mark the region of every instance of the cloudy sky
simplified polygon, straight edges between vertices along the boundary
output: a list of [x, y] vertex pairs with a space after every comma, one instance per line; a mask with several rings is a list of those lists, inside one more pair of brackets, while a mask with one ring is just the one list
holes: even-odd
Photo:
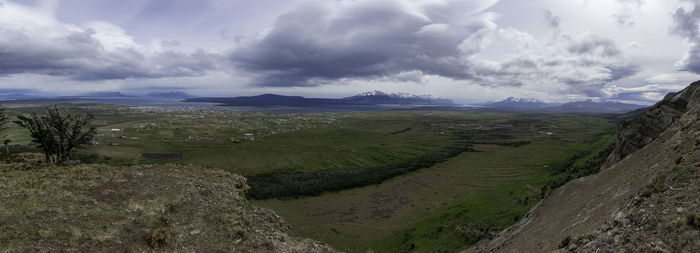
[[202, 96], [232, 96], [271, 93], [320, 97], [343, 97], [370, 90], [430, 94], [466, 103], [500, 100], [510, 96], [557, 101], [570, 101], [592, 98], [651, 104], [670, 91], [676, 91], [700, 77], [700, 0], [344, 0], [37, 0], [0, 0], [0, 93], [23, 93], [43, 95], [66, 95], [102, 91], [120, 91], [129, 95], [163, 91], [183, 91]]

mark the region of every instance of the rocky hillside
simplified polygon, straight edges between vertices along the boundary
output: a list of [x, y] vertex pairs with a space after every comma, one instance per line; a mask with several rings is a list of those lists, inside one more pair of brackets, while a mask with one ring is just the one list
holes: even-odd
[[210, 169], [167, 165], [128, 167], [89, 166], [55, 167], [20, 164], [0, 165], [0, 232], [0, 252], [126, 252], [333, 252], [327, 245], [311, 240], [287, 236], [288, 225], [273, 211], [251, 206], [245, 199], [246, 181], [244, 177]]
[[700, 82], [696, 82], [681, 92], [668, 95], [665, 99], [622, 126], [618, 146], [609, 161], [611, 165], [597, 174], [572, 181], [553, 192], [530, 211], [526, 217], [491, 240], [483, 242], [468, 250], [472, 252], [623, 252], [700, 252], [700, 199], [698, 195], [700, 179], [697, 168], [700, 164], [700, 107], [700, 96], [697, 92]]
[[700, 81], [692, 84], [680, 92], [668, 94], [663, 100], [641, 113], [636, 117], [630, 120], [624, 121], [621, 125], [618, 135], [618, 142], [612, 154], [606, 163], [606, 167], [616, 164], [623, 159], [651, 142], [659, 136], [668, 127], [676, 121], [685, 113], [696, 105], [700, 100]]

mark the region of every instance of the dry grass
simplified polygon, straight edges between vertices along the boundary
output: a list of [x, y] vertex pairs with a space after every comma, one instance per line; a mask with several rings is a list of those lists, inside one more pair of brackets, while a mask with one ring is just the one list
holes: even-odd
[[216, 170], [169, 165], [128, 167], [89, 166], [59, 167], [24, 164], [0, 165], [0, 222], [0, 252], [63, 251], [89, 252], [96, 251], [197, 251], [204, 252], [219, 251], [294, 252], [302, 249], [319, 252], [330, 251], [324, 244], [316, 243], [320, 247], [314, 248], [313, 243], [286, 236], [287, 225], [279, 218], [249, 204], [242, 196], [247, 187], [243, 177]]

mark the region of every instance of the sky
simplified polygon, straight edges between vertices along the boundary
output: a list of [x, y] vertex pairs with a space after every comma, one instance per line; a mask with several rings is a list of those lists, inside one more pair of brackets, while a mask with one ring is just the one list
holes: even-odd
[[428, 94], [465, 103], [477, 103], [502, 100], [510, 96], [560, 102], [594, 99], [649, 104], [660, 100], [666, 93], [680, 90], [700, 77], [700, 0], [331, 0], [23, 0], [0, 0], [0, 94], [20, 93], [49, 96], [111, 91], [134, 95], [156, 92], [182, 91], [201, 96], [236, 96], [269, 93], [315, 97], [344, 97], [371, 90]]

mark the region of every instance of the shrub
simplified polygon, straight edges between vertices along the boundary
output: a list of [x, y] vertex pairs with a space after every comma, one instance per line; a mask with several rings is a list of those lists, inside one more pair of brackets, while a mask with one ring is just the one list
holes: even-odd
[[568, 247], [572, 240], [571, 236], [568, 236], [562, 240], [559, 245], [559, 249]]
[[95, 135], [96, 127], [89, 126], [93, 117], [90, 115], [85, 116], [77, 115], [73, 115], [69, 112], [61, 109], [56, 105], [47, 109], [46, 113], [41, 115], [34, 113], [27, 115], [19, 115], [15, 123], [29, 130], [34, 143], [35, 141], [44, 152], [46, 162], [62, 164], [70, 159], [72, 153], [75, 149], [87, 144], [91, 143]]
[[686, 217], [685, 221], [686, 225], [696, 229], [700, 229], [700, 215], [696, 214], [688, 214]]

